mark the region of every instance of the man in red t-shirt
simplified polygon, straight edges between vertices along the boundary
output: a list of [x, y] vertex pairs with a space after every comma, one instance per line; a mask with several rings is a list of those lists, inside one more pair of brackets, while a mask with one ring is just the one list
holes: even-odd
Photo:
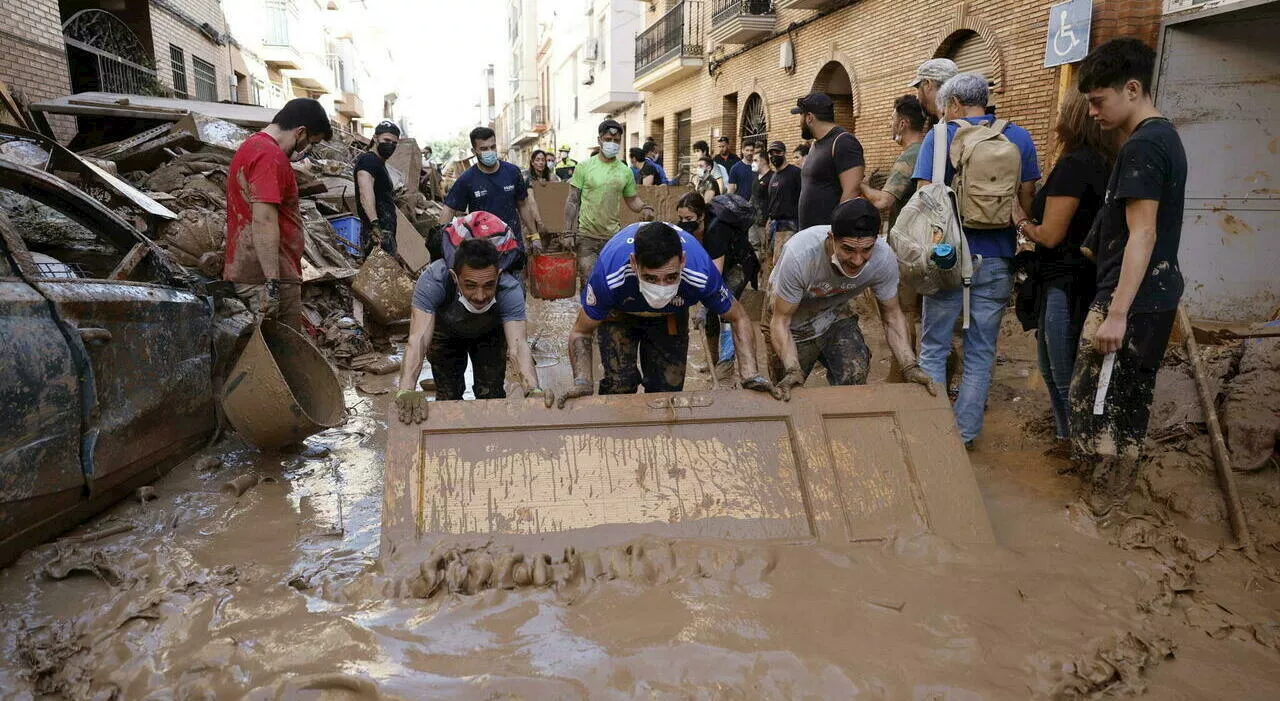
[[235, 283], [235, 292], [252, 312], [301, 330], [301, 261], [305, 240], [297, 184], [290, 160], [304, 157], [309, 147], [333, 136], [326, 111], [315, 99], [298, 98], [290, 101], [275, 116], [271, 124], [245, 141], [238, 149], [230, 164], [227, 182], [227, 235], [223, 279]]

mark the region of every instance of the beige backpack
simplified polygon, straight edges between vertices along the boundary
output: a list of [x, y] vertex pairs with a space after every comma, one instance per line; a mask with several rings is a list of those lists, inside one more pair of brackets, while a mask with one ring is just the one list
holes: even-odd
[[1007, 120], [997, 120], [990, 124], [972, 124], [964, 120], [954, 120], [957, 127], [950, 149], [950, 158], [956, 173], [952, 185], [957, 197], [960, 215], [964, 226], [973, 229], [998, 229], [1012, 226], [1013, 203], [1020, 183], [1021, 167], [1021, 154], [1017, 146], [1002, 134], [1009, 123]]

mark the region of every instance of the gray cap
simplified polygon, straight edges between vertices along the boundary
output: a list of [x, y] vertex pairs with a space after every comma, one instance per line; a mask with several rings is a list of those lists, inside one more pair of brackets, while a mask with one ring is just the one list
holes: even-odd
[[932, 80], [942, 83], [959, 74], [959, 69], [953, 60], [945, 58], [934, 58], [924, 62], [918, 67], [915, 78], [907, 87], [917, 88], [923, 80]]

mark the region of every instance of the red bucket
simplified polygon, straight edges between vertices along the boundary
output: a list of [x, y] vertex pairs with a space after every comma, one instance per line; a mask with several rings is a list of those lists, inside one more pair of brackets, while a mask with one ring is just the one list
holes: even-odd
[[530, 272], [531, 293], [537, 299], [552, 300], [572, 297], [577, 292], [576, 281], [576, 257], [573, 253], [563, 252], [553, 252], [531, 257]]

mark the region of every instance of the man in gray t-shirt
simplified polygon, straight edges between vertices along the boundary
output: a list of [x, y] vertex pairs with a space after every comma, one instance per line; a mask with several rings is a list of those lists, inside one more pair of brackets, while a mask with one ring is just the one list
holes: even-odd
[[421, 422], [427, 418], [426, 394], [415, 387], [425, 357], [431, 364], [436, 387], [435, 400], [461, 400], [465, 391], [465, 371], [470, 360], [474, 377], [473, 388], [476, 399], [503, 399], [508, 346], [515, 351], [526, 396], [543, 396], [548, 407], [554, 397], [540, 387], [527, 340], [524, 289], [519, 279], [499, 269], [499, 252], [490, 240], [466, 238], [456, 247], [451, 267], [443, 259], [432, 262], [421, 274], [414, 291], [410, 332], [396, 399], [402, 423]]
[[865, 385], [870, 365], [870, 353], [850, 304], [855, 296], [869, 287], [877, 298], [880, 315], [890, 350], [904, 369], [904, 380], [925, 385], [931, 394], [936, 392], [928, 376], [918, 367], [907, 333], [906, 319], [898, 303], [899, 264], [891, 248], [879, 238], [880, 214], [867, 200], [859, 198], [840, 203], [832, 213], [832, 225], [812, 226], [795, 234], [782, 249], [781, 255], [770, 277], [770, 296], [764, 319], [771, 376], [786, 397], [792, 388], [803, 385], [814, 364], [820, 361], [827, 370], [829, 385]]

